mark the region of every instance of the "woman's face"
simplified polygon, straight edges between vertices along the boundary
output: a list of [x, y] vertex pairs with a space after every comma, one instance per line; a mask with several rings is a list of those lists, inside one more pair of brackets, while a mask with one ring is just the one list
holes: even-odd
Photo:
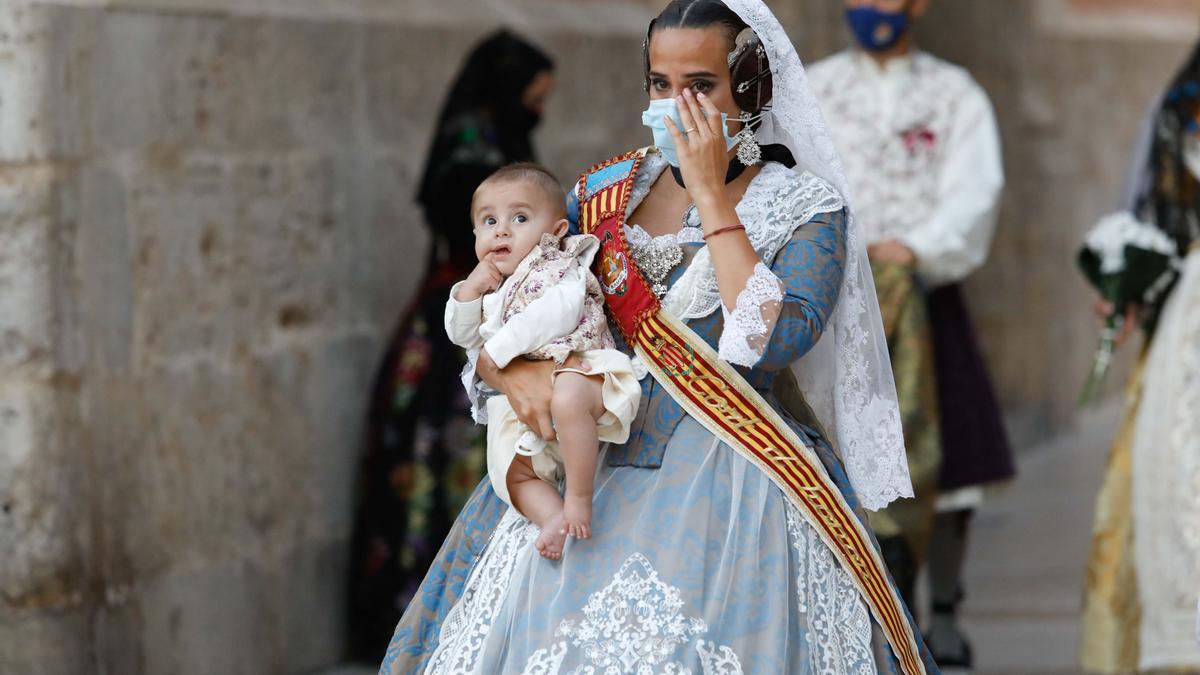
[[546, 102], [552, 92], [555, 82], [553, 73], [549, 71], [540, 71], [523, 91], [521, 101], [525, 108], [539, 116], [544, 114]]
[[649, 47], [649, 95], [652, 100], [677, 97], [689, 88], [695, 93], [704, 93], [715, 106], [730, 117], [729, 133], [733, 135], [740, 127], [740, 123], [734, 123], [740, 112], [733, 99], [728, 61], [728, 55], [731, 50], [726, 30], [718, 25], [705, 28], [668, 28], [652, 33]]

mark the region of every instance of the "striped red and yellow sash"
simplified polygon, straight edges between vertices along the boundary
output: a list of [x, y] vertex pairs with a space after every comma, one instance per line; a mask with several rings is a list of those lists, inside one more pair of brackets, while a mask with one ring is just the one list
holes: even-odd
[[[624, 234], [625, 214], [637, 168], [645, 151], [635, 151], [601, 164], [585, 174], [579, 185], [580, 231], [598, 236], [602, 244], [594, 270], [606, 296], [606, 305], [621, 334], [647, 365], [651, 374], [686, 412], [767, 475], [805, 517], [853, 580], [888, 640], [905, 674], [926, 673], [914, 633], [882, 560], [867, 531], [825, 469], [819, 458], [751, 386], [702, 339], [681, 321], [661, 310], [659, 301], [632, 261]], [[627, 173], [622, 165], [620, 178], [589, 187], [588, 177], [632, 160]]]

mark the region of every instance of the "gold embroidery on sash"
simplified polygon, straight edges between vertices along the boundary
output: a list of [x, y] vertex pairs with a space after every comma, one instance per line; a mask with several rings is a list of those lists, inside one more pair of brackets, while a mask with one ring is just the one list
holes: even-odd
[[[859, 521], [815, 454], [741, 377], [682, 322], [662, 312], [656, 298], [639, 302], [649, 291], [634, 266], [628, 266], [629, 277], [616, 288], [604, 288], [613, 315], [624, 312], [617, 324], [627, 342], [643, 359], [656, 379], [689, 414], [767, 475], [802, 512], [853, 579], [890, 644], [904, 672], [913, 675], [925, 672], [915, 635], [866, 527]], [[641, 150], [599, 164], [589, 174], [623, 160], [634, 159], [629, 175], [588, 198], [581, 181], [581, 231], [594, 234], [604, 228], [602, 260], [614, 260], [628, 250], [621, 228]]]
[[[721, 363], [708, 345], [687, 346], [686, 355], [676, 334], [688, 336], [690, 328], [667, 316], [657, 315], [646, 318], [635, 340], [656, 378], [670, 391], [672, 386], [693, 396], [690, 401], [671, 393], [686, 410], [694, 410], [716, 422], [720, 431], [717, 435], [740, 450], [749, 451], [747, 457], [788, 491], [810, 516], [834, 552], [855, 579], [893, 647], [905, 673], [925, 673], [911, 627], [905, 618], [894, 590], [890, 585], [881, 559], [874, 550], [865, 529], [848, 510], [836, 488], [822, 480], [823, 470], [811, 465], [815, 458], [807, 459], [801, 449], [802, 441], [775, 427], [784, 421], [759, 416], [753, 408], [767, 405], [752, 389], [739, 386], [736, 373], [723, 374], [729, 367]], [[689, 371], [685, 376], [679, 373], [685, 366]]]

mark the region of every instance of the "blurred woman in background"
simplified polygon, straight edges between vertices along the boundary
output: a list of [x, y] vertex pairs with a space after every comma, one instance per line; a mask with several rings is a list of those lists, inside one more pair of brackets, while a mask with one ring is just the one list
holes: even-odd
[[[1200, 589], [1200, 310], [1200, 142], [1200, 50], [1198, 46], [1152, 113], [1135, 155], [1136, 166], [1123, 208], [1163, 231], [1174, 242], [1181, 263], [1175, 284], [1151, 306], [1130, 310], [1125, 327], [1141, 325], [1147, 335], [1146, 347], [1127, 389], [1126, 407], [1097, 502], [1092, 544], [1088, 563], [1081, 640], [1081, 665], [1086, 672], [1111, 673], [1160, 672], [1200, 672], [1200, 647], [1196, 634], [1196, 606]], [[1098, 311], [1107, 316], [1114, 308], [1098, 301]]]
[[431, 236], [428, 269], [413, 302], [400, 319], [375, 378], [367, 419], [360, 508], [357, 518], [351, 574], [350, 627], [355, 656], [378, 663], [402, 611], [418, 587], [455, 518], [485, 470], [481, 427], [475, 427], [459, 376], [465, 360], [461, 350], [449, 342], [441, 323], [450, 287], [476, 265], [469, 207], [474, 190], [485, 177], [505, 164], [536, 159], [531, 137], [554, 85], [553, 63], [543, 52], [504, 29], [488, 37], [471, 52], [443, 106], [417, 195]]

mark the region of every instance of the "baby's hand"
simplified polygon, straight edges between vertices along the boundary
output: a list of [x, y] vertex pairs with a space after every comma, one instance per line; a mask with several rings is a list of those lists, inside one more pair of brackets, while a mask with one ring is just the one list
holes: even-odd
[[461, 302], [470, 302], [489, 292], [496, 290], [503, 282], [503, 275], [491, 260], [481, 260], [459, 288], [456, 299]]

